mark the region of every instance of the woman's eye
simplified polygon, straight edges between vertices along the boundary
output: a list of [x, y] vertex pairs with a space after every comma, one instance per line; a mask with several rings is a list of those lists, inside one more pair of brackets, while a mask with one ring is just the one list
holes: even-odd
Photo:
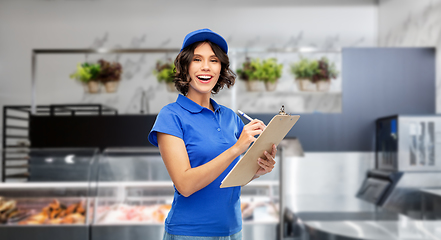
[[202, 61], [198, 58], [196, 58], [192, 61]]
[[211, 62], [218, 62], [218, 60], [216, 59], [212, 59]]

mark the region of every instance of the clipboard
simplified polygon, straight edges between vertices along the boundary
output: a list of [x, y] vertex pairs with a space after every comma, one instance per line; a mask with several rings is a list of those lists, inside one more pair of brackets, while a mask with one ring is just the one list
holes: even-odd
[[263, 153], [266, 149], [270, 154], [272, 150], [272, 144], [278, 145], [284, 138], [300, 117], [299, 115], [289, 115], [284, 112], [283, 105], [281, 111], [273, 117], [265, 129], [243, 156], [223, 180], [220, 188], [239, 186], [245, 185], [251, 181], [257, 171], [260, 167], [257, 163], [257, 159], [264, 156]]

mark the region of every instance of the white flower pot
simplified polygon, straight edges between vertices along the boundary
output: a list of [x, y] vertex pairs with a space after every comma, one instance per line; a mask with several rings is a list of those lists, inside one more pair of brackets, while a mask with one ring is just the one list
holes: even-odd
[[259, 91], [260, 89], [261, 82], [258, 80], [250, 80], [246, 81], [247, 90], [250, 91]]
[[265, 82], [265, 87], [267, 91], [275, 91], [277, 87], [277, 81], [273, 83], [271, 82]]
[[328, 92], [330, 87], [330, 80], [319, 80], [317, 83], [317, 91], [322, 92]]
[[107, 93], [112, 93], [116, 92], [117, 89], [119, 84], [119, 81], [108, 81], [110, 82], [106, 82], [104, 85]]
[[296, 79], [297, 86], [300, 91], [309, 91], [311, 92], [316, 91], [317, 88], [315, 83], [308, 79]]
[[100, 91], [100, 83], [97, 81], [90, 81], [85, 84], [85, 88], [88, 93], [99, 93]]

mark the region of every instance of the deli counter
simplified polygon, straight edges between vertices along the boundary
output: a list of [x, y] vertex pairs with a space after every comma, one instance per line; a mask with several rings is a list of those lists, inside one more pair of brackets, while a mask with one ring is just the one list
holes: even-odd
[[[162, 239], [164, 228], [164, 221], [171, 207], [174, 191], [173, 185], [157, 148], [107, 148], [101, 153], [96, 149], [29, 149], [29, 177], [27, 182], [8, 182], [1, 185], [0, 196], [0, 235], [6, 239], [48, 239], [59, 238], [71, 240], [98, 239], [108, 240], [117, 239]], [[277, 168], [272, 173], [255, 180], [242, 188], [241, 203], [243, 219], [243, 239], [277, 239], [279, 232], [279, 176]]]
[[54, 237], [71, 240], [88, 239], [90, 232], [89, 226], [92, 219], [92, 202], [93, 198], [91, 184], [98, 159], [98, 149], [32, 149], [28, 151], [29, 160], [29, 175], [28, 182], [18, 182], [4, 183], [0, 185], [0, 236], [4, 239], [50, 239]]

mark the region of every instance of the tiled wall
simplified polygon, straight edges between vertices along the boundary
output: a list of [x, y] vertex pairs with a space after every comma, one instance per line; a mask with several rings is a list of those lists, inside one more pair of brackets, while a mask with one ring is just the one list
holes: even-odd
[[[441, 0], [421, 0], [417, 1], [407, 0], [395, 0], [383, 1], [379, 1], [379, 46], [390, 47], [435, 47], [439, 49], [441, 46]], [[441, 90], [441, 55], [438, 51], [437, 56], [437, 87], [436, 112], [441, 113], [441, 94], [439, 94]]]

